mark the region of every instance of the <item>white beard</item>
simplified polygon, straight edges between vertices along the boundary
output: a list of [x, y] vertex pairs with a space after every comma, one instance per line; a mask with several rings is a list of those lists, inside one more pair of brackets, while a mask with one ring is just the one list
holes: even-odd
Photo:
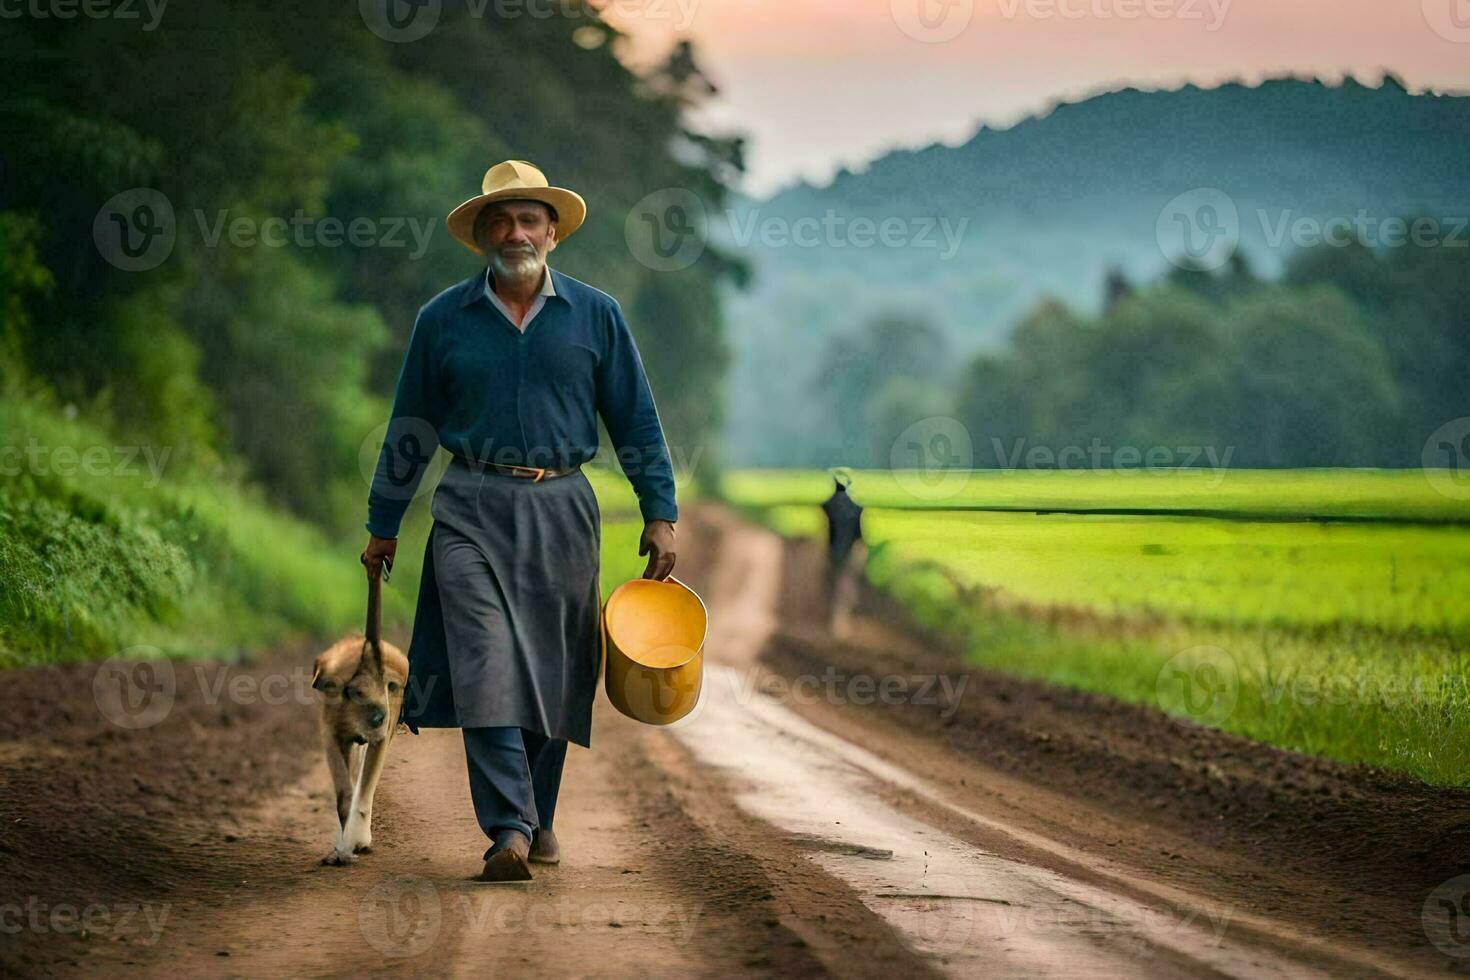
[[529, 252], [507, 257], [502, 254], [497, 256], [498, 271], [508, 278], [515, 279], [530, 278], [540, 269], [539, 257]]

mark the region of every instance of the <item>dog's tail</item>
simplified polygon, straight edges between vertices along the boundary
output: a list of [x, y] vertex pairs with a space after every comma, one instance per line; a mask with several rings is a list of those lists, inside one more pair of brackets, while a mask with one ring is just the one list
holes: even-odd
[[368, 575], [368, 596], [365, 635], [369, 653], [380, 667], [382, 662], [381, 632], [382, 624], [382, 604], [381, 589], [382, 575], [380, 570], [375, 573], [370, 571]]

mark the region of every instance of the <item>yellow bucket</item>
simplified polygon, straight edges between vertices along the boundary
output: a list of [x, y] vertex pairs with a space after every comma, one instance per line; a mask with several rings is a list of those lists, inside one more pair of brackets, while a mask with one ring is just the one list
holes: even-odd
[[613, 591], [603, 607], [604, 686], [610, 701], [622, 714], [650, 725], [668, 725], [686, 716], [698, 702], [702, 681], [703, 649], [708, 623], [707, 610], [701, 598], [683, 583], [672, 577], [664, 581], [641, 579], [627, 581]]

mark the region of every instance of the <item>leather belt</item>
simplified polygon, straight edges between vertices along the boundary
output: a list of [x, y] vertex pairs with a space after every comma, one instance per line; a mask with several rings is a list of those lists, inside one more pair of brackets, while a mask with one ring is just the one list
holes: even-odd
[[457, 461], [473, 470], [494, 473], [514, 478], [529, 479], [535, 482], [567, 476], [580, 471], [580, 464], [566, 467], [536, 467], [473, 461], [461, 456], [455, 455]]

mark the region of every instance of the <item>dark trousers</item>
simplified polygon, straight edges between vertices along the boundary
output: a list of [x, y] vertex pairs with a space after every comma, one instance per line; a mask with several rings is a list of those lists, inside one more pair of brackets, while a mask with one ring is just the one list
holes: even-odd
[[508, 831], [520, 831], [529, 839], [537, 827], [551, 829], [567, 746], [566, 740], [549, 738], [539, 733], [512, 727], [463, 728], [472, 798], [480, 827], [493, 844]]

